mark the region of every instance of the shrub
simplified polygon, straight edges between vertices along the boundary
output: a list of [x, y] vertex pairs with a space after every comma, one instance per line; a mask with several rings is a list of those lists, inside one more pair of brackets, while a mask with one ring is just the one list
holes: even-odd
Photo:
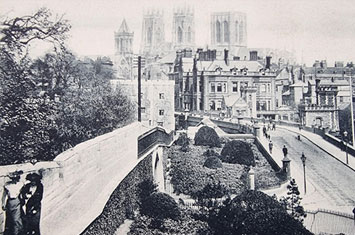
[[216, 156], [210, 156], [212, 157], [208, 157], [205, 162], [203, 166], [208, 168], [213, 169], [222, 168], [222, 161]]
[[181, 133], [179, 137], [176, 141], [176, 144], [182, 147], [179, 149], [184, 152], [185, 152], [189, 151], [190, 147], [189, 149], [189, 139], [186, 133]]
[[157, 189], [158, 185], [154, 183], [155, 182], [151, 179], [147, 179], [138, 184], [138, 189], [137, 191], [140, 202], [144, 201], [147, 197], [149, 197], [152, 193], [157, 192]]
[[233, 140], [227, 143], [226, 143], [222, 150], [221, 155], [221, 160], [224, 162], [236, 164], [240, 164], [250, 166], [250, 165], [255, 166], [254, 154], [249, 144], [246, 142], [241, 141], [237, 140]]
[[203, 156], [209, 157], [214, 156], [219, 156], [219, 155], [216, 151], [212, 149], [210, 149], [206, 150], [203, 154]]
[[298, 221], [290, 216], [280, 203], [279, 203], [273, 198], [261, 192], [248, 190], [239, 195], [232, 200], [226, 200], [214, 213], [210, 214], [208, 222], [212, 230], [214, 230], [215, 234], [269, 234], [301, 234], [305, 235], [312, 234]]
[[180, 214], [180, 211], [178, 205], [172, 197], [167, 194], [159, 192], [154, 192], [144, 200], [142, 201], [141, 210], [140, 209], [141, 214], [149, 216], [158, 221], [161, 221], [168, 218], [173, 219], [175, 220], [179, 218]]
[[195, 145], [203, 145], [213, 147], [220, 147], [221, 145], [220, 140], [216, 132], [213, 128], [206, 126], [202, 126], [197, 132], [194, 139], [195, 143]]

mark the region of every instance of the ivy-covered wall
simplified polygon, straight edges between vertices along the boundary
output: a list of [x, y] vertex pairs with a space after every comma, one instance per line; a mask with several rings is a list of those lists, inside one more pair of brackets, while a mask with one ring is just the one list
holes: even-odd
[[103, 211], [86, 229], [81, 235], [110, 235], [114, 234], [118, 227], [123, 223], [125, 219], [132, 217], [135, 210], [138, 209], [138, 199], [137, 194], [138, 184], [143, 181], [147, 179], [153, 179], [152, 166], [152, 155], [148, 155], [128, 174], [114, 191], [105, 206]]

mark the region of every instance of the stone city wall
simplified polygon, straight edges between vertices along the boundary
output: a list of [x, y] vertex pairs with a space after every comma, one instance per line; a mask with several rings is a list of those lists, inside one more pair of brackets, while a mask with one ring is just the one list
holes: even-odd
[[[137, 155], [137, 139], [144, 131], [141, 125], [137, 123], [134, 123], [109, 133], [95, 138], [80, 144], [66, 151], [59, 155], [51, 162], [40, 162], [33, 165], [29, 163], [23, 164], [4, 166], [0, 167], [0, 183], [1, 195], [3, 192], [3, 187], [8, 178], [8, 173], [18, 170], [23, 170], [24, 174], [21, 179], [23, 182], [26, 174], [41, 170], [43, 177], [42, 182], [44, 186], [44, 196], [42, 201], [41, 230], [42, 234], [49, 234], [53, 235], [58, 234], [75, 235], [79, 234], [101, 213], [104, 206], [113, 191], [124, 178], [139, 162]], [[4, 217], [4, 211], [0, 212], [0, 224], [3, 225]]]

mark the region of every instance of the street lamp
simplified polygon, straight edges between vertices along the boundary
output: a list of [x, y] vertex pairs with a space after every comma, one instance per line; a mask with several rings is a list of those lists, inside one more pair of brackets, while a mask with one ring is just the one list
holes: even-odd
[[306, 158], [303, 152], [302, 153], [301, 160], [302, 160], [304, 175], [304, 192], [306, 195], [306, 179], [305, 166]]
[[345, 144], [346, 158], [346, 164], [348, 164], [348, 158], [347, 143], [347, 138], [348, 132], [347, 131], [343, 131], [345, 132], [343, 133], [345, 138]]

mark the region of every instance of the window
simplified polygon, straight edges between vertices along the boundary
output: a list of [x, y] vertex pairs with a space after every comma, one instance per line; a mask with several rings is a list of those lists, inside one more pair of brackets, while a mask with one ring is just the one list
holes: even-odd
[[229, 25], [227, 21], [224, 21], [223, 25], [224, 31], [224, 42], [229, 42]]
[[222, 92], [222, 83], [217, 83], [217, 92]]
[[141, 113], [145, 113], [146, 112], [146, 108], [145, 107], [141, 107]]
[[260, 87], [260, 92], [265, 93], [266, 91], [266, 85], [265, 84], [261, 84]]
[[226, 83], [223, 83], [223, 92], [226, 93], [227, 92], [227, 88]]
[[181, 28], [179, 26], [178, 29], [178, 41], [177, 39], [178, 43], [182, 43], [183, 37], [183, 33]]
[[237, 82], [232, 82], [232, 92], [238, 92], [238, 89]]
[[159, 99], [164, 99], [164, 93], [159, 93]]
[[151, 44], [152, 42], [152, 29], [149, 27], [147, 30], [147, 40], [148, 44]]
[[213, 92], [214, 94], [215, 90], [215, 83], [210, 83], [211, 92]]
[[239, 34], [238, 35], [239, 29], [239, 25], [238, 21], [236, 21], [235, 26], [235, 34], [236, 38], [235, 36], [235, 41], [238, 42], [238, 38]]
[[163, 127], [163, 122], [157, 122], [158, 126], [159, 126]]
[[216, 108], [217, 110], [221, 110], [222, 108], [222, 101], [217, 101], [216, 104]]
[[159, 115], [162, 116], [164, 115], [164, 110], [162, 109], [159, 110]]
[[239, 26], [239, 43], [243, 43], [244, 41], [244, 22], [241, 22]]
[[221, 25], [219, 21], [217, 19], [216, 26], [216, 38], [218, 43], [222, 42], [221, 41]]
[[191, 27], [188, 27], [188, 32], [187, 33], [188, 37], [187, 35], [188, 39], [188, 42], [192, 42], [192, 36], [190, 35], [192, 35], [191, 31]]
[[211, 100], [213, 101], [210, 101], [210, 110], [215, 110], [215, 101]]
[[270, 84], [267, 84], [267, 90], [270, 94], [271, 91], [270, 86]]
[[344, 102], [344, 99], [343, 98], [345, 97], [341, 96], [339, 98], [339, 102]]

